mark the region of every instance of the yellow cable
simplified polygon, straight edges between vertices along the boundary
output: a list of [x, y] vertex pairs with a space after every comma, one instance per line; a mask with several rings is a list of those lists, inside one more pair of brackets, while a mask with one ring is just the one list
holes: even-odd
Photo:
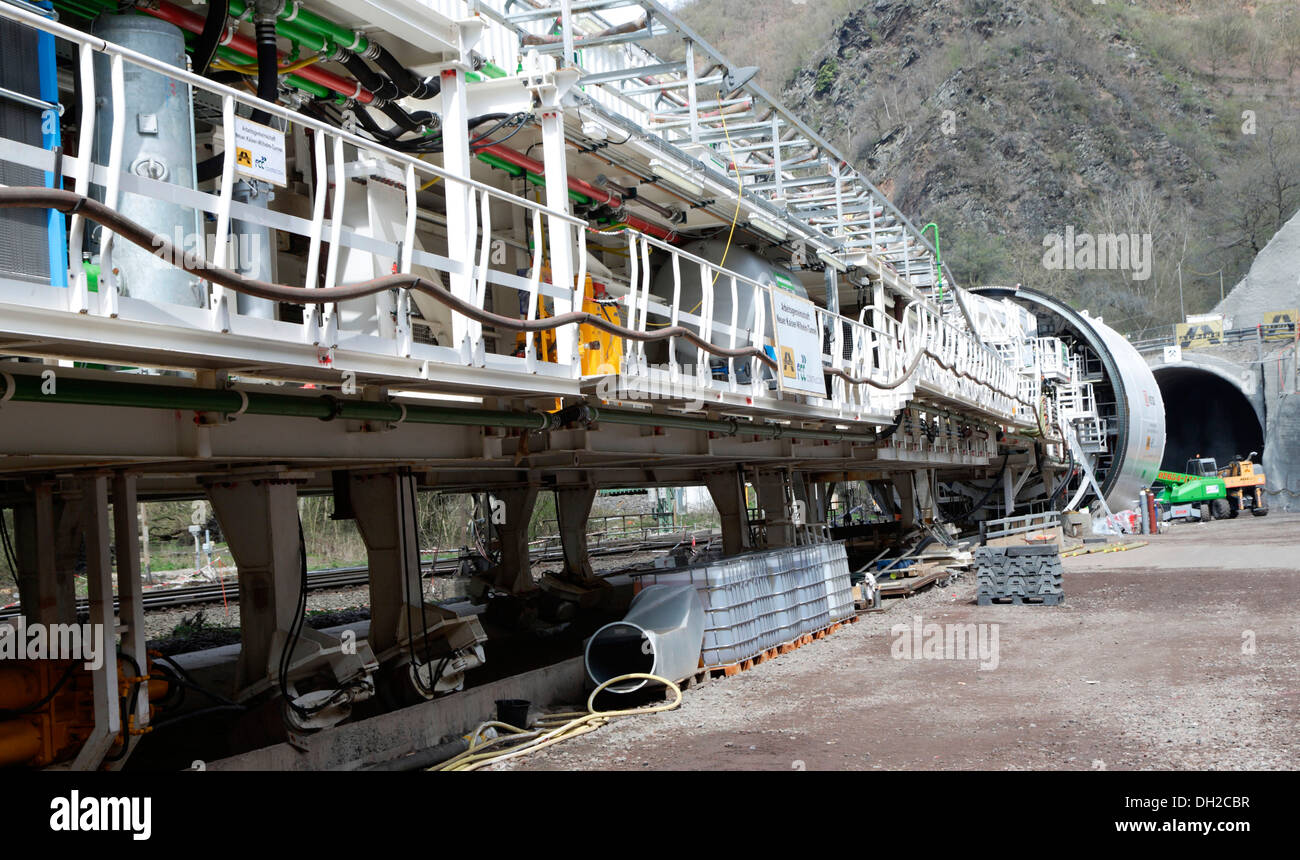
[[[679, 685], [662, 677], [646, 673], [630, 673], [606, 680], [596, 687], [587, 699], [587, 712], [567, 712], [546, 715], [538, 719], [538, 728], [532, 731], [523, 731], [511, 726], [505, 726], [511, 733], [480, 743], [476, 743], [485, 728], [505, 725], [497, 722], [485, 723], [476, 728], [468, 749], [455, 757], [431, 769], [441, 771], [472, 771], [498, 762], [532, 753], [564, 740], [594, 731], [617, 717], [657, 713], [677, 708], [683, 700]], [[674, 701], [648, 708], [597, 711], [594, 707], [596, 696], [610, 685], [629, 680], [646, 680], [661, 683], [673, 691]], [[504, 750], [483, 751], [486, 747], [514, 741], [518, 746]]]
[[[741, 206], [741, 201], [743, 194], [743, 177], [738, 163], [735, 159], [735, 154], [725, 117], [725, 112], [719, 112], [731, 161], [736, 170], [737, 192], [737, 202], [724, 251], [718, 266], [719, 270], [724, 266], [731, 245]], [[714, 286], [721, 271], [715, 271], [713, 282]], [[723, 94], [719, 90], [719, 100], [721, 103]]]
[[[231, 71], [250, 76], [255, 76], [258, 71], [256, 63], [250, 64], [237, 64], [222, 60], [217, 60], [212, 64], [215, 69], [223, 71]], [[295, 72], [320, 61], [319, 55], [315, 55], [284, 66], [278, 66], [278, 74], [282, 75]]]

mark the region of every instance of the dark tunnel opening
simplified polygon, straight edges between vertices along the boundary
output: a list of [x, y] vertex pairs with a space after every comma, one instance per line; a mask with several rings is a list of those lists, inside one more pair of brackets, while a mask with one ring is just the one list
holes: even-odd
[[1258, 417], [1250, 401], [1236, 386], [1214, 373], [1196, 368], [1176, 367], [1165, 369], [1157, 367], [1154, 374], [1165, 404], [1167, 438], [1161, 470], [1183, 471], [1189, 459], [1197, 457], [1214, 457], [1221, 467], [1236, 457], [1256, 452], [1263, 455], [1264, 435]]

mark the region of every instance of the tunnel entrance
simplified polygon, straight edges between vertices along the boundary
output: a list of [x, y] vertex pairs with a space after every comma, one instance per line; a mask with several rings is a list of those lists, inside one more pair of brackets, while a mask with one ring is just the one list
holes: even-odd
[[1213, 457], [1221, 466], [1235, 458], [1257, 452], [1263, 454], [1264, 434], [1253, 405], [1237, 386], [1210, 371], [1187, 367], [1156, 368], [1152, 369], [1164, 401], [1167, 435], [1161, 469], [1182, 472], [1190, 458]]

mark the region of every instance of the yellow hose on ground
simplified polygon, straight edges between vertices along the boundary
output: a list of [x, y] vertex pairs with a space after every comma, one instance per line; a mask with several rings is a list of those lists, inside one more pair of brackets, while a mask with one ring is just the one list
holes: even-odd
[[[680, 687], [670, 680], [649, 673], [630, 673], [606, 680], [596, 687], [589, 696], [586, 712], [567, 712], [544, 715], [538, 721], [538, 728], [528, 732], [496, 721], [488, 721], [477, 727], [472, 734], [468, 750], [429, 770], [448, 771], [471, 771], [512, 758], [527, 755], [564, 740], [594, 731], [617, 717], [656, 713], [674, 709], [683, 701]], [[646, 708], [598, 711], [593, 707], [596, 696], [610, 685], [629, 680], [646, 680], [662, 683], [672, 691], [675, 698], [670, 702]], [[501, 728], [510, 732], [480, 743], [481, 735], [487, 728]], [[509, 742], [517, 743], [514, 747], [484, 752], [485, 748]]]

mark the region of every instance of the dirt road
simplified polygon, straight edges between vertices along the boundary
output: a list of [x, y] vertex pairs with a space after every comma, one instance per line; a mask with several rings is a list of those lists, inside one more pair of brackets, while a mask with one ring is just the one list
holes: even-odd
[[[804, 648], [731, 678], [715, 680], [688, 692], [680, 710], [623, 720], [501, 768], [542, 769], [777, 769], [1247, 769], [1300, 768], [1300, 515], [1275, 515], [1177, 527], [1140, 550], [1066, 559], [1066, 603], [1058, 607], [975, 606], [973, 577], [891, 606]], [[897, 658], [902, 639], [890, 627], [913, 624], [914, 615], [923, 624], [979, 624], [989, 647], [996, 637], [996, 668], [981, 669], [979, 659]]]

